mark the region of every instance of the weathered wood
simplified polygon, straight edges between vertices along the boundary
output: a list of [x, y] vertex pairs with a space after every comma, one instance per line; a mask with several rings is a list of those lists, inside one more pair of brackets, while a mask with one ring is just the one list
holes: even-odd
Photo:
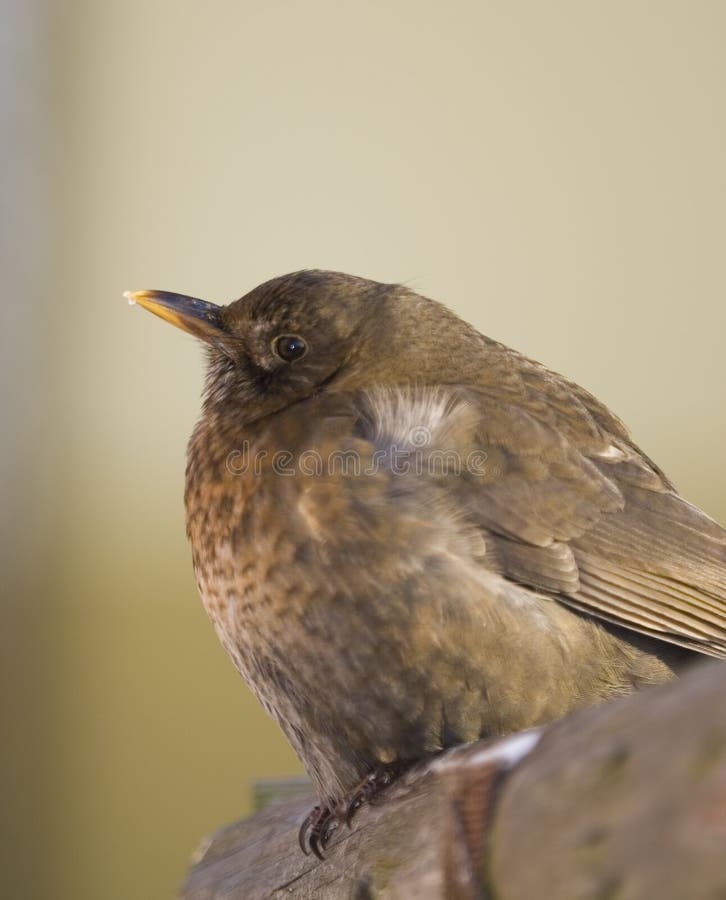
[[596, 900], [712, 900], [726, 897], [726, 663], [705, 663], [677, 682], [570, 716], [539, 732], [528, 732], [494, 743], [481, 742], [450, 751], [401, 779], [377, 802], [358, 811], [351, 830], [340, 826], [334, 834], [323, 862], [300, 853], [296, 832], [315, 800], [313, 795], [274, 803], [249, 819], [222, 829], [200, 847], [183, 889], [183, 900], [239, 900], [280, 896], [300, 898], [462, 898]]

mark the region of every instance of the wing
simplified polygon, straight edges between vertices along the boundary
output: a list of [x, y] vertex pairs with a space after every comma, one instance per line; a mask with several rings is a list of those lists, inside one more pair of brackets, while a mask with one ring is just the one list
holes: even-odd
[[378, 446], [415, 446], [416, 427], [428, 441], [419, 443], [419, 463], [469, 520], [479, 525], [488, 547], [487, 562], [511, 580], [552, 594], [561, 602], [621, 626], [712, 656], [726, 657], [726, 530], [678, 495], [663, 474], [634, 446], [622, 424], [589, 394], [534, 363], [525, 363], [518, 379], [487, 388], [398, 390], [374, 393], [368, 397], [372, 435]]

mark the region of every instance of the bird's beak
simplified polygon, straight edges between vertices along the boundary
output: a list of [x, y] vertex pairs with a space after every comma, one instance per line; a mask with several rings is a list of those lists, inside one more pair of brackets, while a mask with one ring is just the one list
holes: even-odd
[[138, 304], [161, 318], [201, 339], [214, 344], [223, 337], [224, 330], [221, 318], [222, 307], [202, 300], [179, 294], [155, 290], [125, 291], [124, 296], [131, 305]]

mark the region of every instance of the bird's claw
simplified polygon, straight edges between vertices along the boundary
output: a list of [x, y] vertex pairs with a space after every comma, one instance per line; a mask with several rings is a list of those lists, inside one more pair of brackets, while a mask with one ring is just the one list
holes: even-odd
[[322, 861], [331, 836], [340, 821], [344, 821], [348, 828], [352, 828], [352, 820], [358, 808], [374, 799], [382, 790], [390, 785], [406, 769], [406, 764], [401, 762], [387, 765], [380, 765], [366, 776], [354, 790], [349, 797], [340, 804], [335, 811], [320, 805], [316, 805], [300, 826], [298, 837], [299, 844], [304, 854], [308, 856], [311, 852]]
[[391, 784], [401, 773], [406, 766], [402, 762], [386, 765], [380, 765], [367, 775], [350, 796], [344, 806], [342, 817], [346, 824], [350, 828], [354, 814], [360, 807], [374, 799], [380, 792]]
[[337, 820], [327, 807], [318, 806], [314, 807], [310, 814], [306, 817], [301, 826], [298, 835], [299, 844], [304, 854], [309, 855], [311, 851], [318, 859], [323, 860], [326, 847], [331, 835], [337, 824]]

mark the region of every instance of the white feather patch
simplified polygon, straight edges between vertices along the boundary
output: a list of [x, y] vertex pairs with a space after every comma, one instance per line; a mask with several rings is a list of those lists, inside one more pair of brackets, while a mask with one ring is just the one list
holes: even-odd
[[453, 769], [458, 771], [462, 768], [496, 764], [499, 769], [506, 770], [512, 768], [533, 751], [539, 742], [543, 731], [540, 727], [520, 732], [492, 743], [485, 744], [472, 752], [471, 745], [463, 745], [434, 760], [426, 769], [430, 772], [444, 772]]
[[455, 439], [462, 431], [470, 432], [477, 421], [476, 412], [466, 398], [449, 390], [438, 387], [415, 387], [380, 388], [367, 392], [366, 399], [374, 443], [380, 447], [395, 447], [401, 450], [452, 449], [456, 447]]
[[605, 449], [605, 450], [595, 454], [598, 458], [609, 461], [620, 461], [626, 458], [626, 453], [616, 445], [612, 444]]

